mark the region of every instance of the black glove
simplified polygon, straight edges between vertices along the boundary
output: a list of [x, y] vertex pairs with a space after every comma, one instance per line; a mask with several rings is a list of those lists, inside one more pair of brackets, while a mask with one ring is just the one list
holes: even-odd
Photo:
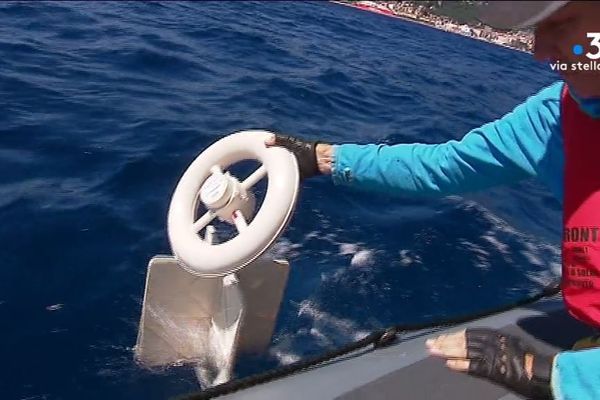
[[299, 169], [300, 181], [320, 174], [320, 172], [317, 164], [316, 147], [319, 142], [317, 141], [308, 142], [288, 135], [280, 134], [275, 134], [275, 140], [271, 145], [284, 147], [292, 152], [295, 156], [297, 160]]
[[[489, 379], [527, 397], [537, 399], [552, 399], [550, 383], [553, 356], [541, 354], [519, 338], [491, 329], [474, 329], [466, 329], [467, 357], [469, 361], [469, 374]], [[526, 354], [533, 355], [532, 378], [528, 377], [525, 367]]]

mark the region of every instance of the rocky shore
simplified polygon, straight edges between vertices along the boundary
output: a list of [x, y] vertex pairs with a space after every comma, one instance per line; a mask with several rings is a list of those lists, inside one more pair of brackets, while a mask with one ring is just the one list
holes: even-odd
[[336, 3], [396, 17], [410, 20], [421, 23], [446, 31], [470, 37], [513, 49], [531, 53], [533, 49], [533, 33], [528, 31], [499, 31], [484, 25], [478, 22], [464, 23], [460, 24], [452, 18], [434, 13], [433, 7], [413, 1], [345, 1], [333, 1]]

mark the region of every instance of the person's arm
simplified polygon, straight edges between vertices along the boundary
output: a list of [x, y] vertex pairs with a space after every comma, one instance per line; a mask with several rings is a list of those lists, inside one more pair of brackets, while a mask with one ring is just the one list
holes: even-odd
[[544, 159], [552, 136], [560, 131], [560, 93], [564, 84], [557, 82], [531, 97], [502, 118], [471, 131], [460, 141], [453, 140], [440, 144], [407, 144], [389, 145], [367, 144], [348, 144], [334, 145], [330, 150], [332, 177], [335, 184], [367, 190], [374, 190], [394, 194], [448, 195], [471, 191], [537, 176], [540, 169], [548, 167]]
[[557, 400], [593, 400], [600, 399], [600, 348], [576, 351], [568, 351], [560, 353], [555, 357], [551, 380], [553, 397]]

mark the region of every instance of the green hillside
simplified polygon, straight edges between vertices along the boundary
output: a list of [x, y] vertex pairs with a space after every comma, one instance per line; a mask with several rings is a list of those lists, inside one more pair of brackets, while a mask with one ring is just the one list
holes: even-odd
[[427, 8], [432, 13], [440, 16], [444, 16], [452, 19], [461, 24], [470, 24], [474, 25], [478, 23], [476, 16], [475, 1], [411, 1], [415, 5], [421, 5]]

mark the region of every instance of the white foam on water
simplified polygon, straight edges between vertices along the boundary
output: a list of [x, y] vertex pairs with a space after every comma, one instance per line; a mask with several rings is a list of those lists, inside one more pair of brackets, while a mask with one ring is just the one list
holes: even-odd
[[310, 300], [305, 300], [298, 304], [298, 317], [302, 317], [309, 320], [307, 328], [302, 328], [279, 337], [276, 344], [269, 349], [270, 354], [279, 360], [281, 364], [286, 365], [300, 360], [303, 357], [292, 351], [297, 345], [296, 340], [306, 340], [307, 337], [314, 341], [318, 346], [324, 349], [329, 349], [338, 347], [343, 343], [359, 340], [367, 336], [370, 332], [359, 329], [355, 321], [347, 319], [336, 317], [331, 314], [320, 309], [316, 303]]
[[318, 231], [312, 231], [307, 234], [306, 234], [304, 238], [305, 240], [309, 240], [313, 238], [318, 238], [320, 234], [320, 232]]
[[525, 249], [520, 252], [525, 256], [529, 263], [536, 266], [543, 266], [544, 264], [539, 255], [540, 246], [537, 246], [529, 242], [525, 242], [524, 245]]
[[325, 347], [329, 347], [334, 345], [334, 344], [325, 334], [321, 332], [318, 328], [312, 327], [309, 332], [311, 336], [313, 336], [321, 346]]
[[287, 365], [298, 361], [302, 358], [298, 355], [290, 352], [288, 352], [282, 350], [274, 349], [269, 352], [283, 365]]
[[343, 256], [349, 255], [353, 255], [353, 256], [349, 264], [353, 267], [357, 267], [362, 268], [371, 266], [375, 264], [375, 251], [370, 249], [361, 249], [361, 246], [357, 243], [339, 243], [338, 246], [339, 246], [338, 255]]
[[[522, 267], [535, 268], [535, 270], [524, 272], [527, 279], [539, 285], [547, 285], [555, 281], [561, 275], [561, 252], [559, 246], [547, 243], [532, 235], [517, 231], [506, 222], [479, 204], [469, 201], [465, 208], [476, 208], [493, 227], [479, 237], [491, 245], [493, 249], [503, 256], [507, 262], [514, 263], [513, 256], [518, 254], [524, 257], [527, 262]], [[489, 257], [489, 251], [482, 251], [481, 247], [472, 243], [463, 243], [483, 262], [485, 257]], [[506, 237], [515, 242], [515, 246], [502, 241], [502, 237]]]
[[[548, 286], [556, 282], [557, 277], [554, 271], [548, 270], [549, 271], [544, 271], [530, 272], [526, 273], [527, 279], [541, 286]], [[538, 289], [535, 289], [532, 292], [538, 293]]]
[[358, 267], [362, 268], [371, 266], [375, 264], [374, 251], [370, 250], [360, 250], [354, 254], [349, 264], [353, 267]]
[[[526, 277], [531, 281], [543, 286], [547, 286], [558, 281], [562, 273], [562, 261], [560, 255], [560, 251], [557, 246], [553, 246], [546, 244], [535, 245], [531, 243], [527, 243], [527, 249], [520, 252], [533, 264], [539, 267], [539, 270], [526, 272]], [[542, 257], [545, 256], [546, 261], [544, 261], [539, 257]]]
[[277, 259], [284, 259], [288, 260], [297, 257], [301, 254], [300, 250], [303, 246], [302, 244], [292, 243], [289, 239], [285, 238], [280, 238], [265, 254], [266, 258]]
[[477, 267], [482, 269], [487, 270], [491, 268], [490, 257], [490, 253], [478, 245], [472, 242], [462, 239], [458, 242], [474, 255], [477, 261]]
[[339, 250], [338, 254], [341, 255], [346, 255], [355, 254], [358, 250], [358, 246], [357, 244], [347, 243], [342, 243], [340, 244], [339, 245]]
[[359, 330], [355, 322], [351, 320], [336, 317], [327, 312], [320, 310], [314, 302], [310, 300], [304, 300], [299, 304], [298, 316], [302, 316], [310, 318], [314, 327], [315, 325], [321, 332], [328, 331], [340, 336], [346, 336], [351, 332], [355, 335], [365, 335], [369, 332], [363, 332]]
[[332, 280], [335, 281], [337, 280], [346, 273], [347, 273], [347, 267], [341, 267], [331, 271], [325, 273], [321, 273], [321, 281], [324, 283]]
[[422, 264], [422, 260], [420, 256], [412, 251], [413, 250], [406, 249], [402, 249], [399, 253], [400, 259], [399, 261], [402, 266], [406, 267], [415, 264]]
[[481, 238], [489, 243], [500, 253], [506, 256], [510, 254], [508, 245], [499, 241], [497, 237], [496, 238], [493, 232], [494, 231], [487, 231], [489, 232], [481, 236]]

